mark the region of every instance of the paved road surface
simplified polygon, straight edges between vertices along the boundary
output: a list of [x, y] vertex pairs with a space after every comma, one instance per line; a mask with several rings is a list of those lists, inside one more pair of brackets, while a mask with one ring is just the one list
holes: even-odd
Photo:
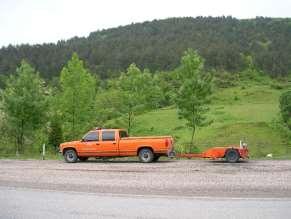
[[31, 219], [36, 218], [40, 218], [44, 219], [49, 218], [113, 218], [117, 219], [128, 218], [138, 218], [142, 219], [151, 218], [157, 219], [180, 218], [239, 218], [262, 218], [266, 219], [270, 218], [291, 219], [291, 199], [279, 199], [259, 198], [255, 199], [225, 198], [212, 198], [159, 196], [123, 195], [85, 193], [39, 190], [25, 189], [13, 189], [5, 187], [0, 187], [0, 205], [1, 207], [0, 218], [7, 219], [27, 218]]
[[83, 163], [69, 164], [59, 161], [42, 161], [30, 160], [26, 161], [8, 160], [0, 160], [0, 218], [83, 218], [222, 218], [291, 218], [291, 161], [252, 161], [233, 164], [196, 160], [165, 161], [151, 164], [144, 164], [133, 161], [113, 160], [108, 162], [92, 161]]

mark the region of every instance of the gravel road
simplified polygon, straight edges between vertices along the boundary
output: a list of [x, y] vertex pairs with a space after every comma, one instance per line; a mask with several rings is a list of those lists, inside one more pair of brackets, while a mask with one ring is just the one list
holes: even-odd
[[38, 189], [85, 192], [102, 194], [153, 195], [193, 197], [201, 196], [212, 197], [228, 197], [287, 198], [291, 198], [291, 161], [286, 160], [274, 161], [268, 160], [243, 162], [234, 164], [201, 160], [176, 160], [162, 161], [155, 163], [145, 164], [134, 161], [113, 160], [104, 162], [92, 160], [87, 162], [81, 163], [69, 164], [62, 161], [50, 160], [46, 161], [32, 160], [0, 160], [0, 186], [5, 187]]

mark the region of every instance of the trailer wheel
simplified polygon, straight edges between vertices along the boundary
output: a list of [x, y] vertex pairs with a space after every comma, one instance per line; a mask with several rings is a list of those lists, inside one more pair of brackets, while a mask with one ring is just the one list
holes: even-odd
[[151, 149], [147, 148], [144, 148], [140, 150], [139, 153], [139, 160], [144, 163], [149, 163], [153, 161], [154, 157], [154, 155]]
[[230, 163], [234, 163], [238, 162], [238, 161], [240, 158], [240, 156], [237, 150], [233, 149], [228, 149], [230, 150], [227, 150], [225, 155], [226, 161]]
[[69, 163], [73, 163], [77, 162], [78, 157], [77, 156], [76, 151], [72, 149], [69, 149], [65, 151], [64, 155], [65, 161]]

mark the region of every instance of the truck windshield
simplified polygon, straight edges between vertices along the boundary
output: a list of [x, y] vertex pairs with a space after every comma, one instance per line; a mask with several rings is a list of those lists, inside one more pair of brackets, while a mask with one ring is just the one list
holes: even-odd
[[125, 131], [120, 131], [119, 134], [120, 138], [128, 137], [128, 133]]
[[99, 137], [98, 132], [91, 132], [87, 133], [83, 138], [82, 137], [83, 141], [98, 141], [99, 139]]

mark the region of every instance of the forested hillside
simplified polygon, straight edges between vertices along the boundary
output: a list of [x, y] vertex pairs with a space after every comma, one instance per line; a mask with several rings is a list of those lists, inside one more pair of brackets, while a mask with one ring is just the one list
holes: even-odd
[[83, 38], [76, 37], [66, 41], [60, 41], [55, 44], [29, 45], [10, 46], [0, 49], [0, 76], [7, 75], [14, 72], [20, 61], [24, 59], [34, 66], [46, 80], [59, 75], [61, 69], [69, 59], [75, 50], [93, 74], [97, 74], [104, 78], [113, 76], [124, 70], [133, 62], [142, 68], [148, 68], [151, 72], [162, 70], [171, 70], [177, 67], [181, 56], [187, 48], [194, 48], [205, 60], [206, 68], [220, 71], [237, 72], [245, 68], [247, 55], [252, 57], [255, 67], [272, 76], [287, 75], [291, 68], [291, 19], [260, 18], [241, 20], [230, 17], [201, 17], [174, 18], [134, 24], [90, 33], [89, 37]]

